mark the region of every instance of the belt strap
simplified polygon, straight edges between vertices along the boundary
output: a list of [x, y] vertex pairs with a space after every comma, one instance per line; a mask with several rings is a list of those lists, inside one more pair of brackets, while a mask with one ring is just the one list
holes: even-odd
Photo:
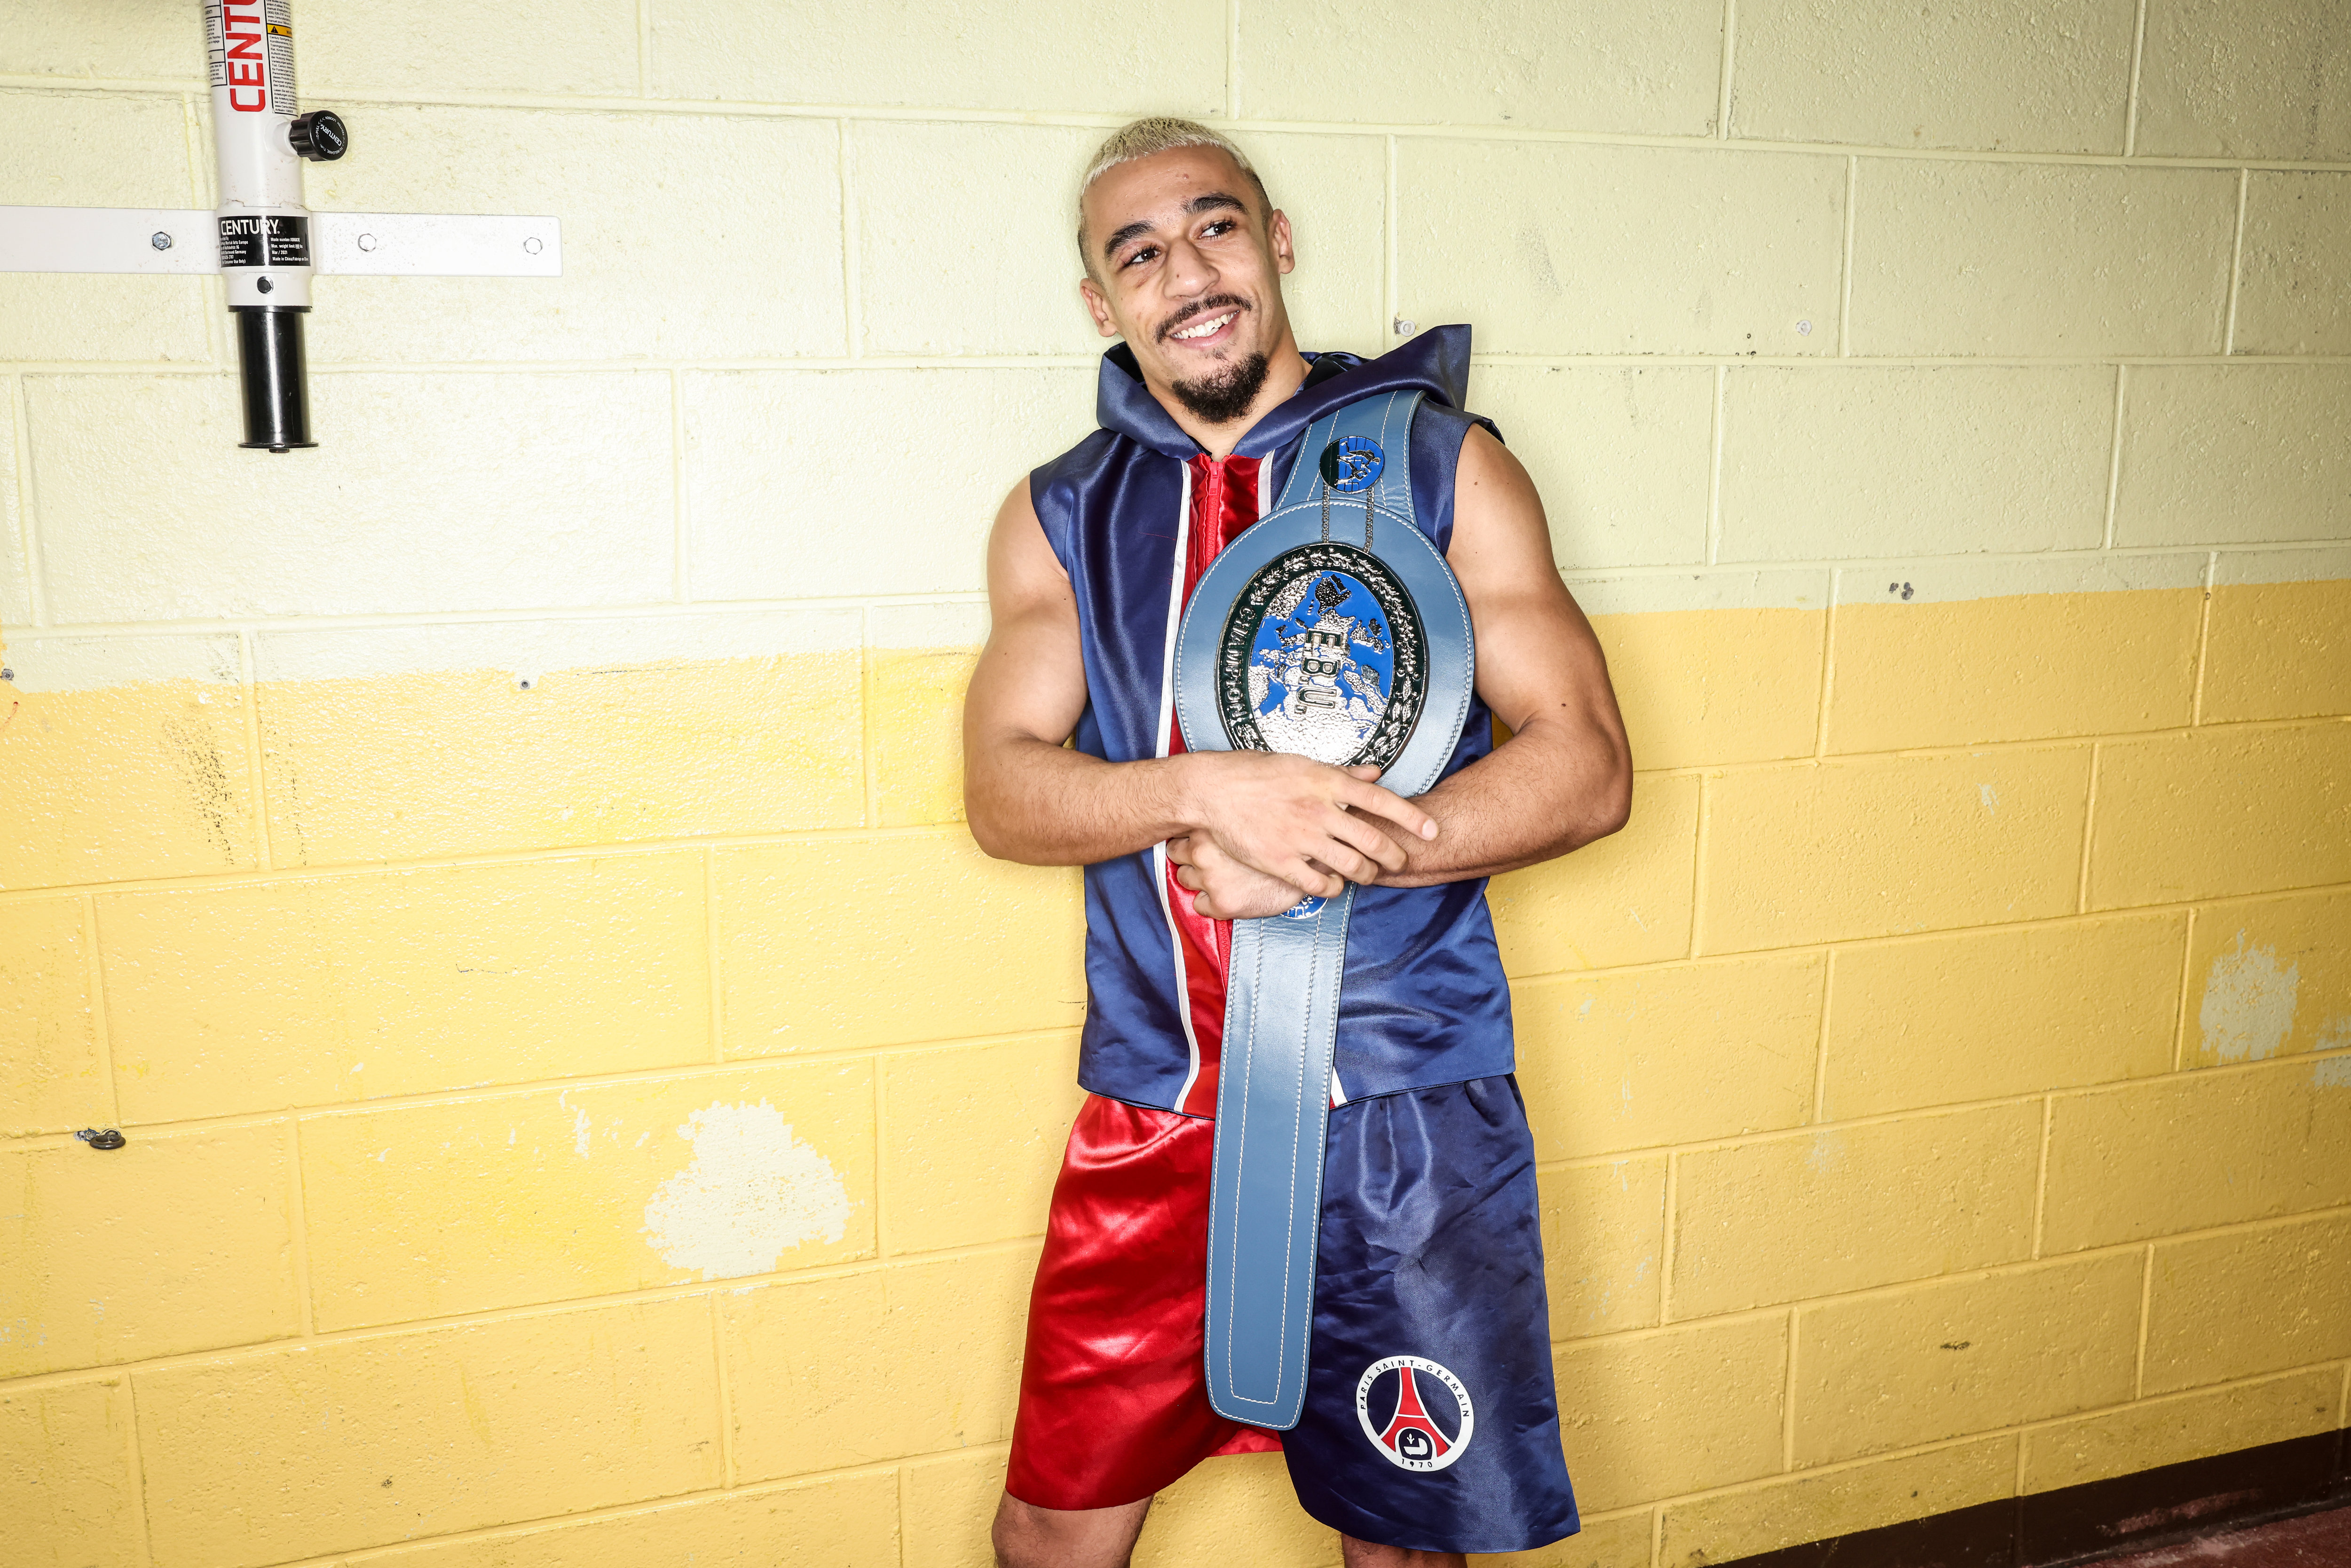
[[[1295, 1426], [1303, 1408], [1312, 1319], [1321, 1201], [1339, 1001], [1354, 886], [1332, 898], [1305, 900], [1283, 915], [1234, 922], [1212, 1166], [1206, 1321], [1206, 1360], [1210, 1406], [1226, 1418], [1280, 1431]], [[1285, 508], [1325, 504], [1331, 538], [1353, 543], [1365, 536], [1374, 507], [1389, 528], [1414, 531], [1408, 435], [1420, 394], [1394, 392], [1352, 403], [1310, 426], [1270, 523]], [[1319, 471], [1319, 457], [1332, 443], [1355, 434], [1378, 442], [1385, 464], [1370, 491], [1330, 495]]]
[[1210, 1199], [1207, 1347], [1210, 1405], [1226, 1418], [1283, 1430], [1295, 1424], [1303, 1406], [1337, 1011], [1353, 888], [1332, 899], [1310, 901], [1311, 912], [1234, 923], [1223, 1062], [1219, 1078]]

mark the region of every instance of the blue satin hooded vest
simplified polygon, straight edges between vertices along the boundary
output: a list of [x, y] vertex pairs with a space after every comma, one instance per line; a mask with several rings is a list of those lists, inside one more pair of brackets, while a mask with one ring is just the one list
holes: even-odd
[[[1172, 713], [1173, 621], [1180, 616], [1188, 462], [1201, 451], [1148, 392], [1124, 344], [1102, 356], [1094, 434], [1030, 476], [1031, 503], [1077, 597], [1088, 700], [1073, 737], [1078, 749], [1113, 762], [1160, 756]], [[1333, 1100], [1347, 1101], [1512, 1071], [1511, 1009], [1481, 879], [1421, 888], [1364, 887], [1354, 905], [1339, 1009]], [[1154, 1109], [1182, 1110], [1201, 1075], [1203, 1045], [1190, 1026], [1184, 962], [1162, 894], [1156, 852], [1145, 851], [1085, 868], [1088, 1004], [1081, 1047], [1080, 1084], [1093, 1092]], [[1310, 355], [1317, 372], [1297, 394], [1267, 413], [1236, 447], [1236, 455], [1259, 457], [1261, 495], [1277, 495], [1314, 419], [1366, 396], [1400, 391], [1426, 393], [1412, 432], [1411, 471], [1417, 522], [1441, 552], [1449, 545], [1458, 453], [1472, 423], [1490, 423], [1462, 412], [1469, 359], [1468, 328], [1435, 328], [1374, 361], [1342, 354]], [[1447, 777], [1492, 748], [1490, 713], [1474, 700]]]

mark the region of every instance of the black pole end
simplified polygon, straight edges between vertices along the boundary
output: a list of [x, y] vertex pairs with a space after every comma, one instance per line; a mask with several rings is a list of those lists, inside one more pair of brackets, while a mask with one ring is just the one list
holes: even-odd
[[235, 307], [246, 436], [240, 446], [279, 453], [317, 446], [310, 434], [303, 323], [306, 308]]

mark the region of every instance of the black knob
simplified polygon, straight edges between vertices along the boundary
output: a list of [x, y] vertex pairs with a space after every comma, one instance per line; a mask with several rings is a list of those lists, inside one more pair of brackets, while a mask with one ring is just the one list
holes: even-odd
[[289, 140], [294, 150], [303, 158], [311, 161], [336, 161], [349, 151], [350, 136], [344, 122], [333, 111], [317, 110], [297, 116], [288, 128]]

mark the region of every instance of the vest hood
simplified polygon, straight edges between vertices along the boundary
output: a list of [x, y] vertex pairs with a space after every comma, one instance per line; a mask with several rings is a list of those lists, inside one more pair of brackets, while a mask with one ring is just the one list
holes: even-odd
[[[1466, 324], [1431, 328], [1374, 360], [1342, 352], [1309, 353], [1305, 357], [1315, 365], [1332, 360], [1347, 367], [1342, 373], [1313, 382], [1265, 413], [1234, 447], [1236, 455], [1268, 456], [1296, 438], [1316, 419], [1364, 397], [1396, 392], [1422, 392], [1432, 401], [1457, 410], [1464, 408], [1472, 330]], [[1130, 348], [1123, 342], [1103, 353], [1098, 384], [1097, 416], [1100, 426], [1171, 457], [1187, 460], [1203, 450], [1174, 421], [1148, 391]]]

